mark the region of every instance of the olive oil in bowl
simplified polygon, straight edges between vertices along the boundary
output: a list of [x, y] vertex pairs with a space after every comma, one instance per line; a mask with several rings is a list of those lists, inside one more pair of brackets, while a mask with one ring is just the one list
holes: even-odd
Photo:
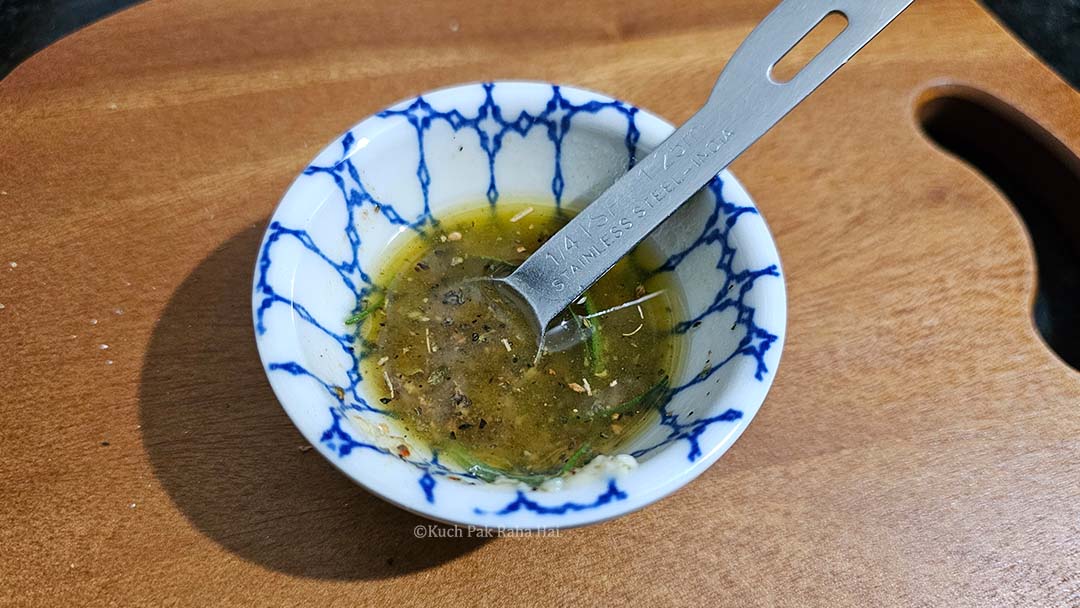
[[658, 261], [646, 242], [619, 262], [570, 309], [590, 330], [586, 341], [559, 352], [536, 354], [536, 338], [527, 320], [517, 309], [489, 296], [480, 277], [506, 274], [571, 219], [568, 214], [548, 205], [500, 202], [449, 214], [422, 233], [404, 233], [374, 280], [376, 285], [349, 322], [356, 326], [362, 343], [361, 373], [379, 392], [380, 405], [400, 420], [407, 439], [421, 443], [486, 482], [505, 477], [535, 486], [586, 464], [598, 454], [619, 454], [619, 446], [655, 420], [657, 408], [666, 397], [670, 377], [678, 359], [678, 339], [671, 331], [680, 296], [668, 273], [650, 274]]

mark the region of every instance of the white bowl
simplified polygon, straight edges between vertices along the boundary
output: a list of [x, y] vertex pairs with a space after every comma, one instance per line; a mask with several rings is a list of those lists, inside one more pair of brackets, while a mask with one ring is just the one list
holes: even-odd
[[299, 430], [323, 456], [361, 485], [396, 505], [443, 522], [499, 528], [550, 528], [576, 526], [601, 521], [638, 509], [680, 488], [717, 460], [745, 429], [765, 398], [779, 362], [786, 324], [785, 287], [773, 238], [746, 191], [726, 170], [649, 238], [669, 260], [658, 272], [674, 272], [689, 311], [678, 327], [685, 363], [672, 377], [672, 389], [656, 425], [630, 440], [624, 450], [636, 458], [592, 464], [553, 490], [483, 482], [438, 459], [425, 447], [413, 445], [405, 457], [397, 452], [396, 421], [380, 412], [376, 392], [359, 373], [353, 331], [343, 321], [356, 310], [392, 239], [462, 204], [498, 204], [499, 198], [540, 199], [577, 209], [585, 205], [672, 132], [672, 125], [631, 105], [589, 91], [540, 83], [500, 82], [450, 87], [398, 104], [358, 124], [321, 152], [294, 182], [275, 211], [262, 243], [254, 277], [253, 310], [259, 352], [274, 392]]

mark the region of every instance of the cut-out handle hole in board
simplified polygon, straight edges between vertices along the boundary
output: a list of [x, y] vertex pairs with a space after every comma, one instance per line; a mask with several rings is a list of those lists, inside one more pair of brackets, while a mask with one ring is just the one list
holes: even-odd
[[926, 90], [917, 102], [915, 110], [917, 120], [926, 135], [939, 146], [974, 168], [995, 185], [1016, 210], [1026, 226], [1034, 249], [1038, 275], [1037, 291], [1032, 313], [1035, 326], [1051, 350], [1074, 369], [1080, 370], [1080, 158], [1049, 132], [1014, 107], [987, 93], [967, 86], [945, 85]]

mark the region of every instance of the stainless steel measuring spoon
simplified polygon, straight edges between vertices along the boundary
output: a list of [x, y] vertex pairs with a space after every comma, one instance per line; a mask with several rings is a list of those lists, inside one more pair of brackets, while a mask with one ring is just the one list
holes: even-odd
[[[509, 275], [495, 280], [526, 305], [544, 349], [555, 351], [580, 341], [583, 328], [569, 320], [549, 329], [553, 319], [703, 186], [794, 108], [914, 1], [910, 0], [784, 0], [749, 34], [722, 71], [705, 106], [538, 249]], [[790, 80], [779, 83], [771, 72], [781, 58], [832, 12], [844, 15], [848, 25]]]

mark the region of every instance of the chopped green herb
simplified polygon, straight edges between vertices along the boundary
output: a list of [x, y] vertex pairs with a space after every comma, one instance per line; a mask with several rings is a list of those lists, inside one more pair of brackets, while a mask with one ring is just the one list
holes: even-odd
[[582, 458], [591, 448], [591, 442], [587, 441], [580, 446], [566, 462], [555, 476], [560, 476], [576, 468], [579, 462]]
[[345, 321], [345, 325], [354, 325], [360, 323], [373, 313], [383, 307], [385, 303], [385, 298], [380, 292], [377, 297], [370, 300], [365, 300], [360, 311], [348, 317]]
[[599, 417], [610, 416], [614, 414], [628, 414], [638, 410], [644, 410], [649, 409], [657, 404], [660, 398], [666, 391], [669, 385], [669, 380], [668, 376], [664, 376], [644, 393], [619, 405], [613, 407], [600, 409], [594, 412], [590, 417], [594, 418]]
[[[603, 344], [600, 331], [601, 324], [598, 318], [587, 319], [589, 326], [588, 351], [591, 366], [594, 374], [601, 375], [604, 373], [603, 350]], [[584, 307], [587, 315], [591, 315], [596, 313], [597, 309], [591, 297], [586, 296], [584, 299]]]

